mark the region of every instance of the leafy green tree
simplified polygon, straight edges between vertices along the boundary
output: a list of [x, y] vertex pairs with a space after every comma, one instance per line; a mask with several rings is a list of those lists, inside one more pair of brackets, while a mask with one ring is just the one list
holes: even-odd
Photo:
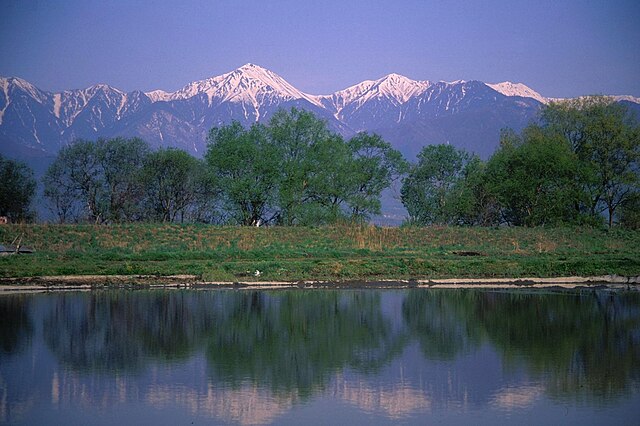
[[65, 222], [72, 220], [77, 220], [84, 216], [91, 222], [100, 222], [104, 217], [102, 199], [103, 185], [97, 150], [94, 142], [82, 140], [78, 140], [71, 144], [61, 149], [56, 158], [47, 171], [44, 178], [44, 195], [51, 201], [60, 221]]
[[604, 212], [608, 217], [609, 227], [613, 225], [617, 210], [640, 186], [639, 164], [640, 158], [640, 127], [632, 115], [622, 104], [614, 102], [612, 98], [600, 96], [592, 96], [552, 103], [542, 110], [542, 121], [544, 126], [550, 133], [558, 135], [564, 138], [578, 157], [579, 165], [575, 186], [585, 195], [575, 207], [579, 211], [595, 217]]
[[30, 208], [35, 192], [36, 186], [36, 182], [33, 176], [33, 172], [26, 164], [5, 158], [0, 155], [0, 216], [7, 216], [12, 222], [19, 221], [32, 220], [34, 215]]
[[309, 149], [307, 162], [308, 172], [306, 183], [305, 205], [308, 210], [316, 212], [315, 223], [332, 223], [338, 220], [349, 220], [362, 221], [380, 212], [380, 193], [402, 174], [407, 166], [401, 154], [378, 136], [361, 133], [346, 142], [341, 136], [332, 134], [314, 143]]
[[350, 211], [350, 218], [358, 220], [366, 220], [373, 214], [380, 214], [381, 208], [380, 197], [383, 190], [387, 188], [396, 180], [408, 170], [408, 164], [399, 151], [393, 149], [391, 145], [376, 134], [359, 133], [348, 141], [352, 159], [351, 163], [348, 167], [350, 190], [346, 203]]
[[225, 200], [225, 210], [236, 223], [251, 225], [268, 222], [288, 226], [333, 223], [340, 220], [366, 220], [371, 214], [380, 213], [380, 193], [407, 168], [400, 153], [376, 135], [360, 134], [347, 142], [339, 135], [328, 131], [325, 122], [315, 117], [311, 112], [294, 109], [290, 111], [279, 110], [267, 126], [257, 124], [246, 130], [238, 123], [213, 129], [209, 136], [209, 149], [206, 158]]
[[66, 223], [78, 220], [82, 208], [78, 199], [80, 190], [70, 181], [70, 170], [66, 169], [64, 164], [60, 159], [60, 155], [58, 158], [51, 164], [43, 178], [44, 190], [44, 195], [49, 201], [51, 211], [57, 216], [59, 223]]
[[344, 209], [344, 205], [348, 200], [352, 184], [350, 173], [352, 169], [352, 159], [350, 149], [341, 136], [337, 135], [331, 135], [314, 143], [309, 150], [306, 161], [308, 168], [307, 177], [305, 181], [305, 196], [304, 203], [299, 209], [299, 224], [325, 224], [347, 219], [347, 215]]
[[500, 210], [496, 199], [487, 186], [486, 175], [486, 163], [475, 155], [470, 157], [469, 161], [463, 169], [461, 178], [455, 184], [448, 199], [448, 207], [449, 215], [453, 223], [464, 225], [470, 225], [491, 226], [499, 223], [500, 219]]
[[508, 224], [532, 226], [568, 222], [575, 220], [576, 213], [573, 207], [577, 196], [572, 185], [576, 171], [576, 157], [567, 143], [563, 139], [550, 136], [537, 126], [529, 126], [520, 136], [511, 131], [504, 131], [501, 136], [501, 145], [497, 152], [492, 156], [487, 165], [486, 182], [489, 192], [494, 195], [500, 206], [502, 220]]
[[184, 151], [171, 148], [154, 151], [147, 156], [142, 171], [142, 180], [145, 190], [145, 202], [148, 215], [155, 220], [164, 222], [183, 221], [195, 207], [203, 188], [206, 184], [206, 178], [204, 164]]
[[270, 220], [273, 213], [273, 206], [280, 177], [279, 150], [269, 141], [267, 128], [260, 124], [253, 124], [249, 130], [245, 130], [240, 123], [234, 121], [231, 125], [211, 129], [208, 138], [208, 148], [205, 158], [220, 188], [225, 211], [231, 221], [239, 224], [256, 226]]
[[63, 148], [47, 171], [44, 179], [45, 195], [51, 202], [61, 222], [85, 218], [96, 223], [129, 221], [139, 219], [141, 214], [140, 206], [144, 191], [140, 178], [140, 173], [145, 158], [148, 153], [148, 145], [139, 138], [126, 139], [117, 138], [108, 140], [101, 139], [96, 142], [79, 140]]
[[[301, 219], [305, 216], [315, 216], [318, 206], [316, 202], [318, 190], [309, 186], [309, 181], [322, 171], [317, 168], [318, 163], [311, 158], [311, 151], [315, 144], [324, 143], [330, 145], [336, 141], [328, 130], [325, 122], [317, 118], [310, 112], [293, 108], [289, 111], [279, 110], [270, 120], [268, 128], [270, 141], [277, 149], [281, 163], [276, 202], [279, 208], [277, 222], [284, 225], [292, 225], [306, 222]], [[316, 148], [316, 155], [320, 155], [323, 148]], [[330, 165], [325, 162], [322, 166]], [[342, 161], [341, 157], [335, 160]]]
[[449, 145], [440, 144], [425, 146], [418, 156], [418, 163], [412, 167], [403, 182], [401, 193], [401, 199], [409, 214], [410, 222], [421, 225], [434, 224], [447, 224], [456, 223], [456, 216], [453, 203], [454, 191], [459, 185], [464, 176], [464, 171], [471, 158], [469, 154], [462, 150], [457, 149]]
[[108, 139], [99, 139], [96, 144], [97, 154], [102, 174], [104, 187], [105, 219], [111, 222], [126, 222], [141, 218], [142, 213], [141, 204], [144, 194], [144, 189], [140, 175], [146, 157], [149, 153], [149, 148], [146, 142], [138, 138], [125, 139], [121, 138]]

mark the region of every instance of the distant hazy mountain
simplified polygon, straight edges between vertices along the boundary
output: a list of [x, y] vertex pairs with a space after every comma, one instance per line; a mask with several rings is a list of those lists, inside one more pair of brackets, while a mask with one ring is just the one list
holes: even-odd
[[[78, 138], [95, 139], [99, 137], [136, 136], [143, 138], [153, 146], [175, 146], [200, 156], [206, 150], [206, 136], [211, 127], [223, 125], [236, 120], [247, 126], [257, 121], [266, 121], [280, 108], [296, 107], [311, 111], [326, 121], [331, 129], [349, 137], [361, 130], [379, 133], [410, 158], [414, 157], [425, 144], [448, 143], [488, 157], [497, 146], [500, 128], [509, 127], [519, 130], [536, 117], [541, 105], [549, 100], [523, 84], [506, 82], [488, 85], [479, 81], [434, 82], [413, 80], [397, 74], [391, 74], [378, 80], [368, 80], [330, 95], [316, 96], [307, 94], [297, 89], [275, 73], [253, 64], [247, 64], [231, 72], [189, 84], [174, 93], [157, 90], [145, 93], [138, 91], [126, 93], [105, 84], [99, 84], [83, 89], [52, 93], [46, 92], [19, 78], [0, 78], [0, 152], [16, 157], [29, 159], [53, 155], [63, 146]], [[640, 109], [640, 99], [627, 96], [618, 98], [635, 110]]]

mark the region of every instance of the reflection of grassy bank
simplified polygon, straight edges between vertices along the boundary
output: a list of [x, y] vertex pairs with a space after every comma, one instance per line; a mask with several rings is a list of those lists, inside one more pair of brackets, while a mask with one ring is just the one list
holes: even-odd
[[[254, 228], [216, 227], [201, 225], [169, 225], [133, 224], [116, 226], [69, 225], [12, 225], [0, 227], [0, 243], [9, 243], [17, 235], [24, 234], [22, 242], [36, 250], [34, 255], [8, 256], [0, 258], [0, 276], [9, 277], [48, 275], [93, 274], [148, 274], [152, 275], [195, 274], [211, 280], [381, 279], [467, 277], [499, 277], [597, 275], [609, 274], [640, 275], [640, 232], [617, 230], [609, 232], [591, 229], [463, 228], [379, 228], [367, 226], [341, 226], [310, 228]], [[257, 278], [252, 275], [257, 270], [262, 272]]]

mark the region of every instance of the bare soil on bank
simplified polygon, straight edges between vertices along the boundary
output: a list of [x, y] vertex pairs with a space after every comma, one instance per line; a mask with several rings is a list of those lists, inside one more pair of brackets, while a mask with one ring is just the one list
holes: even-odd
[[22, 278], [0, 278], [0, 294], [32, 292], [69, 291], [110, 289], [239, 289], [249, 290], [298, 288], [303, 289], [336, 289], [377, 288], [384, 289], [425, 288], [458, 289], [466, 288], [489, 289], [555, 289], [606, 289], [640, 291], [640, 276], [628, 277], [613, 275], [582, 277], [578, 276], [547, 278], [464, 278], [366, 281], [362, 280], [327, 281], [254, 281], [214, 282], [204, 281], [195, 275], [149, 276], [142, 275], [69, 275], [65, 276], [49, 276]]

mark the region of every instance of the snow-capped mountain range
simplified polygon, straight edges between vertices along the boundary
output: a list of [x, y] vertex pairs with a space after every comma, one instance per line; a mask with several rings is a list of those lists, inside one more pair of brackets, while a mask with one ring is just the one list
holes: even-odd
[[[500, 129], [506, 127], [521, 129], [534, 119], [541, 105], [556, 99], [546, 98], [523, 84], [507, 82], [488, 84], [478, 81], [431, 82], [413, 80], [397, 74], [391, 74], [377, 80], [368, 80], [332, 94], [319, 96], [303, 93], [274, 72], [252, 64], [247, 64], [226, 74], [191, 83], [172, 93], [160, 90], [124, 92], [105, 84], [98, 84], [85, 89], [69, 90], [58, 93], [46, 92], [19, 78], [0, 78], [0, 153], [23, 158], [53, 155], [61, 147], [77, 138], [90, 139], [119, 136], [143, 138], [153, 146], [176, 146], [200, 156], [206, 150], [206, 133], [212, 128], [236, 120], [246, 125], [259, 121], [266, 121], [280, 108], [303, 108], [326, 120], [330, 128], [348, 137], [360, 131], [378, 132], [411, 159], [424, 145], [432, 143], [450, 143], [487, 157], [496, 148]], [[617, 100], [627, 103], [636, 110], [640, 108], [640, 99], [622, 95]]]

